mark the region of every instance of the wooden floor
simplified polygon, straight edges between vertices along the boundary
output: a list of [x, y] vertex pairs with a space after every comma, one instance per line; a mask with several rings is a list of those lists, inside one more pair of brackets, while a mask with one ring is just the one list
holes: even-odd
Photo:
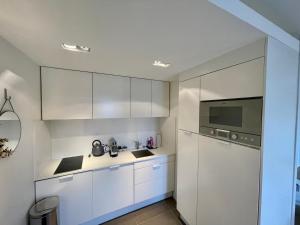
[[184, 223], [183, 222], [179, 220], [179, 215], [176, 209], [176, 205], [175, 201], [171, 198], [170, 197], [169, 199], [162, 201], [147, 207], [141, 209], [110, 221], [103, 224], [108, 225], [184, 225]]

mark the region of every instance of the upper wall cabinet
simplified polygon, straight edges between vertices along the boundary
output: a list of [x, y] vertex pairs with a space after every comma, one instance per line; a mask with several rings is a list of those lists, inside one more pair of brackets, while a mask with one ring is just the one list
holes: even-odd
[[168, 117], [169, 115], [169, 82], [157, 81], [152, 81], [152, 117]]
[[132, 78], [131, 79], [131, 117], [135, 118], [136, 117], [151, 117], [151, 80]]
[[199, 132], [199, 115], [200, 93], [200, 77], [197, 77], [192, 79], [181, 82], [180, 81], [179, 92], [179, 116], [178, 120], [179, 126], [178, 124], [179, 129], [180, 129], [197, 133]]
[[42, 93], [42, 114], [43, 120], [89, 119], [116, 118], [159, 117], [169, 117], [169, 82], [146, 80], [148, 79], [141, 79], [110, 75], [76, 71], [61, 69], [42, 67], [41, 71]]
[[130, 78], [126, 77], [108, 75], [100, 74], [94, 74], [93, 79], [93, 118], [130, 118]]
[[201, 77], [201, 100], [211, 100], [226, 99], [239, 98], [252, 97], [263, 96], [264, 90], [264, 57], [244, 63], [225, 69], [205, 75]]
[[41, 71], [42, 91], [42, 116], [44, 120], [76, 119], [92, 119], [92, 74], [87, 72], [83, 72], [60, 69], [42, 67]]

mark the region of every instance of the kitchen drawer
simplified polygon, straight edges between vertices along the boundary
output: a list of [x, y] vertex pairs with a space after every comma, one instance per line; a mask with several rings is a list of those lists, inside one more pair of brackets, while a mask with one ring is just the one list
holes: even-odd
[[[169, 171], [169, 172], [168, 176], [157, 178], [159, 179], [153, 179], [146, 182], [140, 183], [136, 185], [135, 186], [135, 203], [138, 203], [152, 198], [161, 195], [174, 191], [174, 167], [173, 168], [173, 169]], [[170, 163], [174, 165], [174, 163]]]
[[154, 165], [175, 161], [175, 156], [173, 155], [171, 156], [164, 156], [154, 159], [141, 162], [138, 162], [134, 164], [134, 169], [138, 169], [146, 167], [152, 167]]
[[146, 182], [150, 180], [156, 180], [162, 178], [167, 178], [169, 174], [171, 174], [174, 169], [174, 162], [171, 162], [167, 163], [157, 163], [156, 165], [154, 162], [152, 166], [149, 166], [138, 169], [135, 170], [135, 185]]
[[133, 164], [129, 165], [114, 165], [109, 168], [95, 171], [93, 171], [93, 216], [96, 217], [101, 216], [126, 207], [132, 205], [134, 201], [134, 191]]

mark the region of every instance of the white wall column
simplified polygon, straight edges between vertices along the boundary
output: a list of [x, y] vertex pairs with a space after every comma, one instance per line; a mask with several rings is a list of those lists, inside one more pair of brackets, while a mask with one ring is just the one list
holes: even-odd
[[261, 184], [260, 216], [259, 221], [259, 225], [288, 225], [293, 224], [293, 206], [294, 184], [295, 152], [297, 104], [298, 86], [298, 71], [299, 57], [298, 52], [272, 37], [268, 37], [266, 47], [266, 67], [264, 107], [262, 147]]

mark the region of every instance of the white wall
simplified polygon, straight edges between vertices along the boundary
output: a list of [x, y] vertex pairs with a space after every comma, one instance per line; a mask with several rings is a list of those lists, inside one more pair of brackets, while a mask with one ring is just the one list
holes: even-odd
[[[177, 140], [178, 132], [177, 128], [178, 122], [178, 108], [179, 86], [179, 81], [177, 76], [175, 80], [170, 83], [170, 116], [166, 118], [161, 118], [160, 121], [160, 126], [162, 138], [162, 146], [173, 152], [177, 153]], [[176, 184], [175, 186], [174, 198], [176, 199], [177, 192], [176, 188], [177, 186]], [[175, 184], [177, 183], [176, 178], [177, 171], [175, 171]], [[174, 168], [177, 169], [177, 167]]]
[[[117, 141], [119, 145], [125, 145], [129, 148], [134, 148], [134, 141], [137, 140], [141, 142], [145, 145], [147, 138], [151, 136], [155, 138], [156, 134], [160, 133], [160, 126], [158, 118], [138, 118], [134, 119], [110, 119], [88, 120], [76, 120], [48, 121], [47, 124], [49, 131], [51, 146], [51, 159], [57, 159], [84, 154], [85, 155], [91, 153], [92, 147], [92, 140], [99, 139], [105, 144], [107, 144], [109, 139], [113, 136]], [[48, 150], [43, 151], [48, 153]]]
[[239, 64], [255, 59], [265, 56], [264, 48], [265, 44], [265, 37], [254, 42], [226, 53], [220, 56], [210, 60], [195, 67], [188, 70], [184, 71], [179, 74], [179, 80], [182, 81], [192, 78], [211, 73], [219, 70]]
[[262, 175], [260, 207], [260, 225], [288, 225], [293, 224], [293, 207], [294, 184], [294, 167], [296, 162], [295, 151], [295, 134], [296, 122], [298, 86], [298, 52], [281, 43], [273, 38], [269, 37], [267, 41], [266, 50], [266, 69], [263, 126], [262, 145], [262, 160], [261, 171]]
[[51, 147], [51, 138], [49, 128], [49, 122], [47, 121], [39, 121], [35, 123], [34, 134], [34, 144], [35, 142], [34, 149], [34, 177], [38, 176], [38, 171], [39, 165], [43, 162], [51, 160], [52, 156]]
[[170, 116], [166, 118], [162, 118], [160, 119], [160, 123], [162, 138], [162, 145], [172, 151], [176, 152], [177, 144], [177, 127], [178, 107], [178, 103], [179, 85], [179, 81], [177, 80], [173, 80], [175, 81], [170, 82]]
[[0, 159], [0, 224], [7, 225], [22, 225], [26, 224], [26, 218], [27, 212], [34, 200], [33, 166], [34, 164], [33, 158], [34, 144], [34, 129], [36, 121], [40, 118], [40, 105], [39, 82], [39, 67], [35, 64], [23, 54], [0, 37], [0, 104], [4, 103], [3, 94], [4, 87], [8, 89], [8, 93], [12, 96], [12, 103], [16, 111], [20, 116], [22, 124], [22, 136], [20, 144], [12, 157], [5, 159]]

